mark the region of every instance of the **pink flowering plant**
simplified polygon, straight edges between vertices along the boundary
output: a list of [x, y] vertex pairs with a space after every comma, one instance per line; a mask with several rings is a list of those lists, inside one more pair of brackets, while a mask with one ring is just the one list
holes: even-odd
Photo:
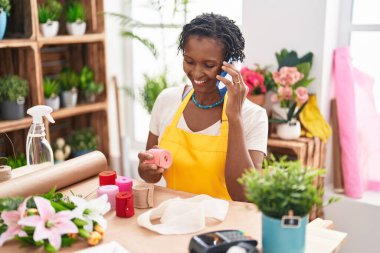
[[[272, 102], [278, 102], [282, 108], [288, 108], [288, 113], [286, 119], [272, 119], [271, 121], [275, 123], [285, 123], [297, 118], [308, 101], [308, 91], [306, 87], [315, 79], [309, 78], [309, 74], [312, 64], [313, 54], [310, 52], [301, 58], [300, 59], [295, 51], [288, 52], [285, 48], [280, 53], [276, 53], [276, 57], [279, 65], [278, 71], [275, 71], [271, 74], [275, 84], [275, 94], [273, 94], [271, 98]], [[297, 106], [299, 107], [297, 111]]]
[[5, 198], [0, 199], [0, 210], [1, 214], [0, 225], [0, 248], [8, 240], [16, 239], [27, 245], [38, 247], [43, 247], [48, 252], [57, 252], [60, 248], [69, 246], [76, 241], [83, 239], [87, 240], [88, 244], [95, 245], [99, 243], [103, 236], [106, 225], [106, 221], [103, 216], [110, 208], [106, 194], [98, 198], [88, 201], [76, 196], [68, 198], [53, 190], [48, 193], [41, 196], [32, 196], [25, 199], [19, 197]]
[[268, 67], [264, 67], [262, 68], [257, 64], [256, 64], [254, 69], [251, 69], [247, 67], [243, 67], [241, 70], [241, 74], [245, 83], [249, 89], [248, 94], [254, 95], [265, 94], [270, 90], [274, 89], [274, 82], [272, 78], [272, 73], [270, 72]]

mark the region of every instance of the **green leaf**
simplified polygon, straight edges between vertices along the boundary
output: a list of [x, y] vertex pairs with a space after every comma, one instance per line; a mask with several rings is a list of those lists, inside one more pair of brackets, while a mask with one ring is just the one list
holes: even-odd
[[297, 118], [304, 108], [308, 102], [307, 100], [306, 102], [301, 105], [303, 106], [301, 106], [293, 117], [293, 118]]
[[87, 222], [81, 219], [77, 218], [76, 217], [73, 221], [76, 226], [77, 224], [77, 227], [82, 227], [88, 224], [87, 223]]
[[287, 114], [287, 120], [288, 122], [291, 121], [291, 120], [293, 117], [294, 112], [297, 105], [297, 103], [295, 102], [293, 102], [290, 107]]
[[157, 50], [154, 43], [151, 41], [136, 34], [131, 31], [124, 31], [120, 34], [122, 34], [122, 36], [128, 37], [134, 39], [136, 39], [149, 49], [152, 54], [156, 57], [158, 56]]

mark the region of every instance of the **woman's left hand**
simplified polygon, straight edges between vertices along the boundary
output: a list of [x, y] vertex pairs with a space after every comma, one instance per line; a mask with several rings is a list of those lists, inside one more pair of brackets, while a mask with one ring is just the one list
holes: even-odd
[[225, 84], [227, 88], [228, 92], [228, 98], [226, 110], [226, 114], [229, 120], [238, 119], [241, 115], [242, 107], [245, 99], [248, 92], [248, 88], [243, 81], [243, 79], [239, 71], [233, 65], [228, 63], [224, 61], [223, 63], [222, 70], [226, 71], [232, 78], [232, 81], [230, 81], [224, 77], [217, 75], [216, 78]]

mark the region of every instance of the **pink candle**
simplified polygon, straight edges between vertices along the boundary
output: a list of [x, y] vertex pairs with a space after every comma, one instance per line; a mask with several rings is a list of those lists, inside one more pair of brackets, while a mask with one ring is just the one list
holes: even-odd
[[133, 182], [131, 178], [124, 176], [118, 176], [115, 182], [116, 184], [119, 188], [119, 192], [131, 192], [132, 190], [132, 188]]
[[115, 185], [106, 185], [102, 186], [99, 186], [97, 190], [97, 195], [100, 196], [104, 194], [105, 194], [108, 196], [108, 200], [111, 206], [111, 209], [115, 209], [115, 199], [117, 192], [118, 194], [119, 188], [119, 187]]

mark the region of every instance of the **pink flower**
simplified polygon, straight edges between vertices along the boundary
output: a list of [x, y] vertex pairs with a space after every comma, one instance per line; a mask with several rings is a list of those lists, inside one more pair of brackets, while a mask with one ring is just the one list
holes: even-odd
[[287, 67], [285, 66], [280, 68], [279, 72], [275, 71], [273, 73], [273, 80], [277, 83], [283, 86], [290, 86], [296, 83], [301, 80], [304, 76], [303, 74], [298, 71], [296, 67]]
[[259, 91], [264, 94], [265, 92], [266, 94], [266, 88], [264, 82], [264, 76], [260, 73], [256, 71], [254, 71], [246, 67], [245, 67], [241, 69], [241, 74], [243, 78], [244, 83], [246, 84], [249, 89], [249, 94], [252, 94], [254, 90], [258, 87], [258, 91]]
[[17, 235], [21, 237], [23, 237], [27, 236], [26, 232], [22, 230], [22, 226], [18, 224], [19, 220], [24, 216], [26, 208], [26, 203], [28, 199], [26, 199], [18, 208], [17, 210], [9, 211], [4, 211], [1, 213], [1, 217], [6, 225], [8, 226], [7, 230], [3, 233], [1, 234], [0, 239], [0, 247], [7, 241], [12, 239]]
[[295, 91], [297, 97], [297, 101], [300, 103], [303, 103], [307, 101], [308, 99], [308, 90], [304, 87], [298, 87]]
[[278, 88], [278, 92], [279, 96], [283, 99], [290, 100], [292, 98], [293, 92], [291, 87], [287, 86], [283, 87], [282, 86]]
[[61, 246], [61, 235], [69, 233], [78, 233], [78, 229], [74, 223], [70, 220], [75, 217], [71, 211], [63, 211], [56, 213], [53, 207], [51, 206], [50, 201], [41, 197], [34, 197], [35, 202], [38, 210], [39, 216], [35, 215], [26, 217], [19, 221], [19, 225], [35, 227], [35, 230], [33, 236], [34, 241], [39, 241], [44, 239], [48, 239], [50, 244], [57, 250], [59, 250]]

